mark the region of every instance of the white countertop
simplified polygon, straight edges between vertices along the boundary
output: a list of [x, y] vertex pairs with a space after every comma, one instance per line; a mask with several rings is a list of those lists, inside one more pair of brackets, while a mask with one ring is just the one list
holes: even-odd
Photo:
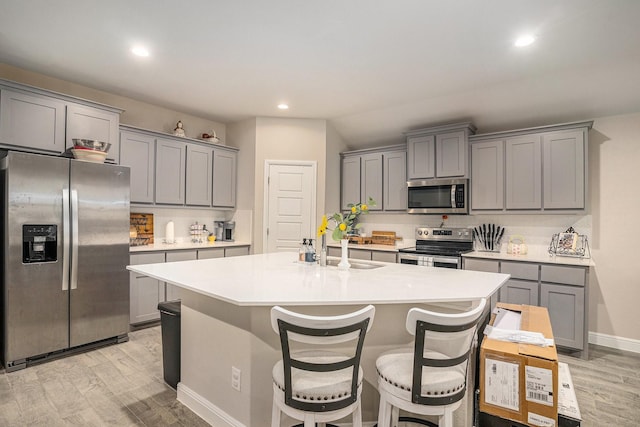
[[223, 248], [227, 247], [250, 246], [249, 242], [238, 241], [230, 242], [220, 242], [216, 241], [214, 242], [200, 243], [184, 242], [180, 242], [172, 244], [162, 243], [156, 243], [148, 245], [136, 246], [130, 246], [130, 253], [144, 252], [161, 251], [182, 250], [186, 250], [190, 249], [195, 250], [200, 249]]
[[226, 258], [127, 266], [129, 270], [211, 297], [241, 306], [376, 304], [419, 303], [450, 301], [467, 301], [491, 296], [510, 276], [506, 274], [490, 273], [439, 268], [417, 268], [413, 266], [400, 264], [367, 262], [358, 260], [352, 262], [383, 265], [375, 269], [350, 269], [344, 272], [333, 266], [321, 267], [316, 264], [296, 263], [298, 253], [284, 252]]
[[475, 251], [461, 255], [467, 258], [479, 258], [512, 261], [543, 263], [563, 265], [569, 265], [591, 267], [595, 267], [595, 262], [590, 258], [585, 258], [562, 256], [553, 256], [549, 254], [547, 246], [529, 246], [527, 255], [515, 255], [506, 253], [506, 251], [496, 252], [491, 252]]

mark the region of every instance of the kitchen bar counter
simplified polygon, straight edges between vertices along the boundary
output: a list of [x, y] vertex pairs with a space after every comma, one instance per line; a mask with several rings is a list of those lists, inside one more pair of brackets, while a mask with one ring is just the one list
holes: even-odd
[[174, 244], [160, 243], [156, 243], [148, 245], [136, 246], [130, 246], [129, 253], [132, 253], [162, 251], [204, 249], [236, 247], [251, 246], [249, 242], [238, 241], [230, 242], [221, 241], [223, 242], [214, 241], [216, 242], [199, 243], [185, 242], [179, 242]]
[[[382, 352], [398, 346], [410, 345], [412, 337], [405, 329], [407, 311], [414, 306], [429, 307], [452, 311], [468, 309], [469, 301], [493, 295], [510, 276], [505, 274], [443, 269], [423, 269], [400, 264], [351, 261], [360, 264], [374, 264], [380, 268], [339, 270], [335, 267], [296, 263], [297, 252], [250, 255], [240, 257], [129, 266], [129, 270], [158, 279], [182, 288], [181, 333], [181, 376], [177, 396], [180, 401], [213, 426], [268, 426], [272, 404], [271, 368], [281, 356], [279, 338], [270, 325], [270, 310], [273, 305], [282, 305], [300, 313], [326, 315], [344, 314], [361, 308], [367, 304], [375, 304], [376, 312], [372, 330], [367, 334], [362, 359], [365, 378], [362, 396], [363, 418], [367, 425], [372, 425], [377, 418], [378, 399], [375, 360]], [[471, 425], [473, 394], [469, 394], [456, 414], [455, 426], [466, 427]], [[240, 371], [240, 388], [235, 390], [231, 385], [231, 374], [233, 367]], [[283, 421], [283, 425], [296, 424], [289, 419]], [[471, 369], [469, 380], [472, 391], [473, 376]]]

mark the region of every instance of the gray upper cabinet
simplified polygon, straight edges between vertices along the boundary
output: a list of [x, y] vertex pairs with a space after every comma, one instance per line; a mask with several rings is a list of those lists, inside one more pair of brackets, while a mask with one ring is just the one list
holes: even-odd
[[488, 212], [496, 213], [525, 212], [548, 212], [553, 213], [581, 211], [585, 209], [588, 177], [587, 170], [588, 131], [594, 122], [588, 121], [470, 136], [471, 152], [471, 212], [477, 213]]
[[435, 135], [425, 135], [423, 136], [407, 136], [407, 150], [408, 160], [407, 179], [426, 179], [435, 177]]
[[119, 114], [114, 112], [102, 110], [84, 105], [74, 104], [68, 103], [67, 110], [66, 148], [73, 148], [73, 139], [88, 139], [111, 143], [107, 156], [106, 161], [119, 164]]
[[106, 160], [110, 163], [119, 163], [119, 117], [121, 109], [18, 83], [0, 79], [0, 146], [11, 149], [16, 148], [48, 154], [61, 154], [73, 146], [73, 138], [105, 141], [112, 144]]
[[186, 143], [168, 139], [156, 138], [156, 145], [155, 186], [155, 199], [156, 203], [164, 204], [181, 205], [185, 205], [185, 169]]
[[382, 204], [384, 211], [406, 211], [407, 207], [406, 159], [408, 154], [404, 151], [392, 151], [383, 153], [383, 193]]
[[369, 153], [361, 156], [361, 200], [354, 200], [355, 203], [360, 202], [366, 203], [369, 197], [373, 198], [377, 202], [376, 206], [369, 207], [370, 211], [378, 210], [382, 210], [383, 206], [383, 153]]
[[541, 190], [541, 175], [542, 171], [541, 164], [541, 143], [539, 135], [536, 134], [532, 135], [506, 139], [506, 209], [539, 209], [542, 207]]
[[475, 143], [471, 145], [471, 206], [473, 210], [498, 210], [504, 208], [504, 141], [498, 140], [496, 141], [488, 141]]
[[132, 203], [154, 203], [155, 173], [154, 169], [155, 163], [155, 138], [148, 135], [126, 131], [122, 131], [120, 137], [120, 164], [130, 168], [130, 191]]
[[212, 194], [212, 190], [213, 150], [209, 147], [193, 144], [186, 144], [186, 204], [192, 206], [211, 206]]
[[586, 162], [585, 133], [582, 129], [574, 131], [567, 131], [555, 132], [543, 135], [542, 139], [543, 149], [544, 180], [543, 184], [544, 204], [545, 209], [585, 209], [585, 168]]
[[420, 129], [405, 133], [407, 140], [407, 179], [424, 179], [458, 177], [467, 177], [469, 173], [468, 161], [468, 138], [477, 130], [471, 123], [467, 122]]
[[341, 210], [345, 210], [349, 209], [347, 205], [350, 203], [358, 203], [361, 199], [361, 156], [346, 156], [342, 158], [341, 181]]
[[237, 159], [237, 152], [220, 148], [214, 148], [213, 152], [212, 197], [212, 206], [219, 207], [230, 208], [235, 207], [236, 201]]
[[35, 94], [29, 94], [2, 88], [0, 88], [0, 143], [7, 146], [31, 148], [59, 154], [65, 152], [65, 103], [60, 100]]
[[406, 161], [407, 157], [406, 146], [404, 144], [371, 149], [367, 149], [341, 153], [342, 158], [341, 195], [341, 210], [349, 210], [348, 204], [361, 202], [365, 204], [370, 196], [376, 201], [376, 206], [368, 207], [372, 211], [406, 211], [407, 197], [407, 170]]

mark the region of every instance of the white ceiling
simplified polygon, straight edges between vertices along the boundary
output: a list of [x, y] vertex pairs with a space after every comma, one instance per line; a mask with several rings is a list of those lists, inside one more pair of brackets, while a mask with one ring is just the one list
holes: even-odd
[[[401, 141], [403, 132], [428, 125], [471, 119], [481, 132], [593, 118], [606, 115], [640, 111], [640, 0], [255, 0], [229, 1], [211, 0], [187, 0], [176, 2], [161, 0], [0, 0], [0, 61], [12, 65], [225, 123], [256, 116], [327, 118], [353, 148]], [[534, 32], [539, 40], [527, 49], [516, 49], [512, 41], [523, 32]], [[129, 50], [134, 43], [145, 43], [152, 52], [148, 59], [134, 57]], [[286, 101], [292, 108], [282, 113], [275, 105]]]

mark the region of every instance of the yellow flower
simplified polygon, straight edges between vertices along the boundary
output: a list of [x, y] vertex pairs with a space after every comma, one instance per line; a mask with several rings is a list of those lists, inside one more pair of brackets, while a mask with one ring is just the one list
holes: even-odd
[[320, 226], [319, 225], [318, 232], [318, 236], [321, 236], [325, 234], [328, 226], [328, 221], [326, 215], [323, 215]]
[[368, 206], [366, 204], [362, 204], [361, 209], [364, 211], [368, 210]]
[[348, 226], [344, 223], [340, 223], [339, 228], [341, 231], [345, 231], [347, 227]]
[[356, 213], [357, 209], [355, 206], [352, 206], [351, 208], [351, 212], [354, 213]]

